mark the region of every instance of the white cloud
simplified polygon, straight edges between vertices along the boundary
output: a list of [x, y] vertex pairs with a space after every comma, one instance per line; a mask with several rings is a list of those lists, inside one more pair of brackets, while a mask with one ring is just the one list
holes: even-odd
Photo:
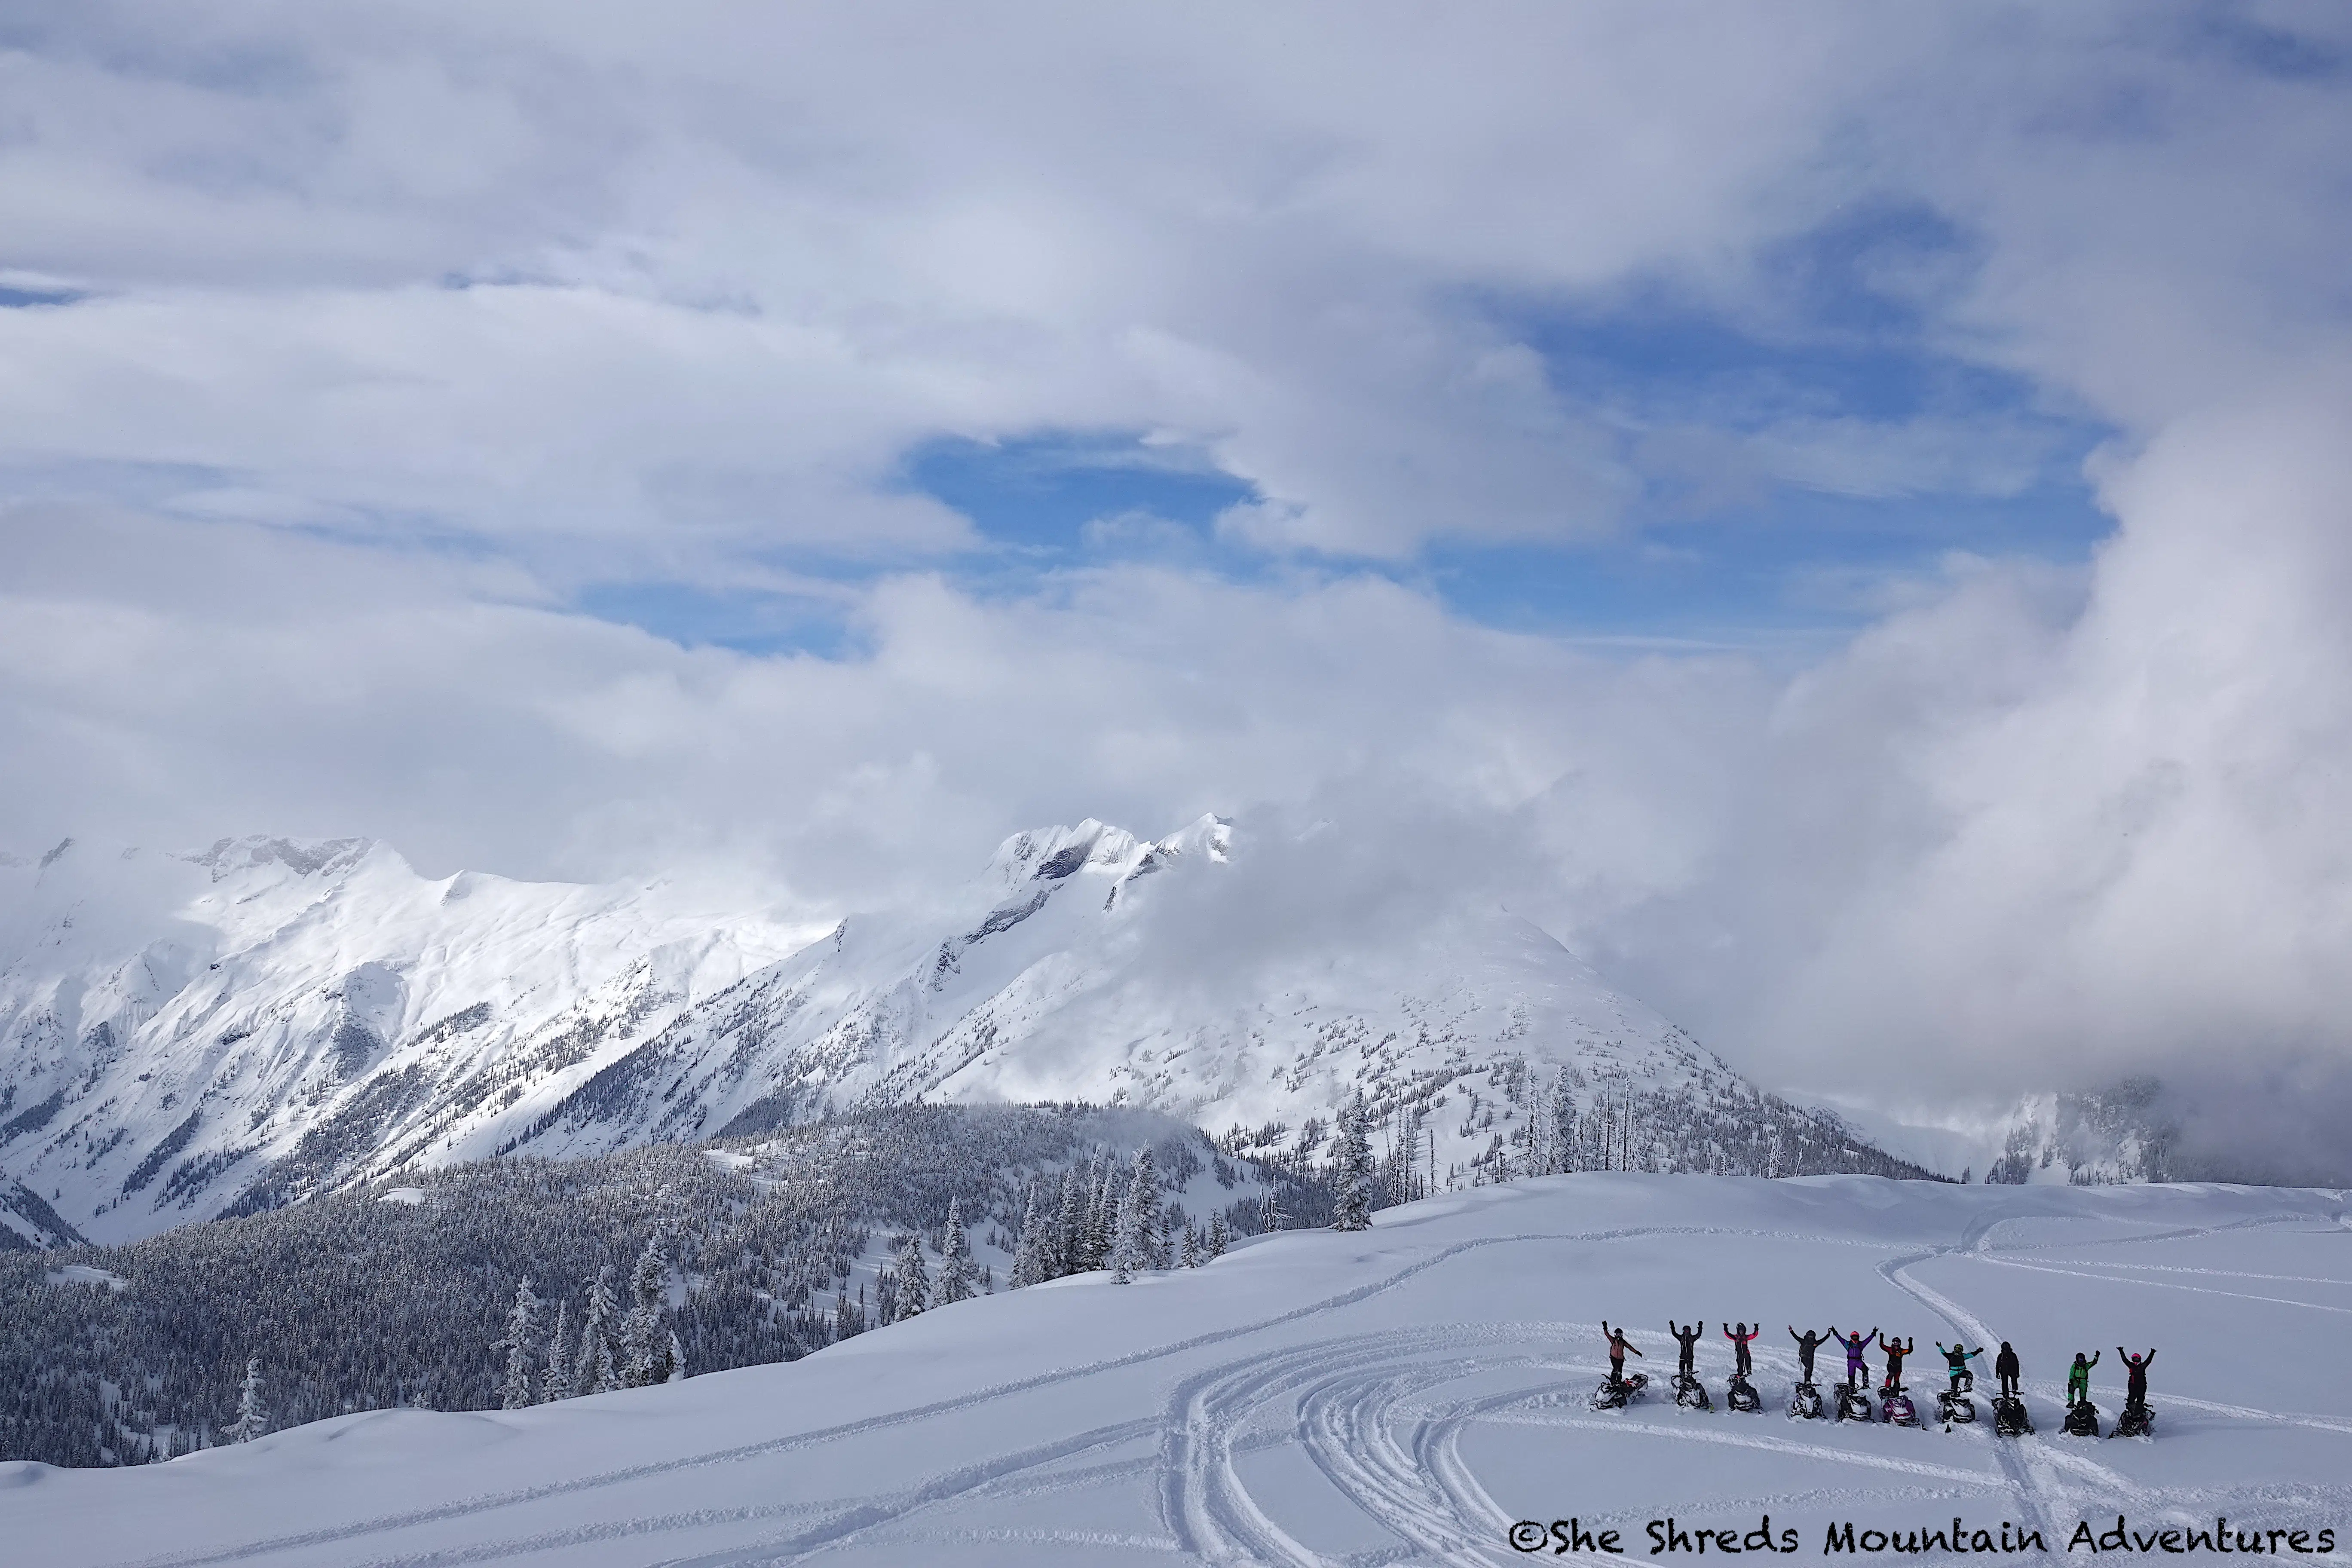
[[[1150, 829], [1258, 801], [1303, 803], [1542, 915], [1767, 1077], [1933, 1099], [2158, 1061], [2188, 1077], [2225, 1049], [2304, 1095], [2345, 1082], [2352, 692], [2347, 692], [2346, 300], [2348, 24], [2336, 13], [2125, 5], [1934, 14], [1874, 6], [1118, 11], [413, 5], [66, 11], [0, 58], [0, 272], [89, 297], [0, 316], [0, 823], [20, 851], [68, 830], [192, 842], [235, 831], [383, 833], [425, 864], [590, 876], [689, 857], [772, 868], [820, 904], [919, 891], [1016, 826], [1096, 814]], [[1604, 659], [1465, 624], [1424, 595], [1299, 559], [1413, 561], [1430, 542], [1605, 539], [1661, 472], [1685, 473], [1701, 513], [1790, 479], [1853, 496], [2015, 493], [2046, 460], [2027, 410], [1880, 418], [1807, 406], [1774, 422], [1646, 429], [1516, 339], [1515, 316], [1679, 289], [1779, 342], [1803, 329], [1768, 274], [1775, 247], [1874, 203], [1936, 214], [1965, 248], [1861, 269], [1919, 311], [1929, 348], [2023, 377], [2038, 404], [2114, 430], [2095, 473], [2116, 531], [2087, 569], [1966, 558], [1816, 668], [1716, 655]], [[1264, 498], [1227, 514], [1223, 538], [1285, 561], [1255, 586], [1161, 565], [1075, 574], [984, 594], [932, 573], [979, 542], [967, 522], [896, 482], [910, 443], [1057, 429], [1138, 430], [1208, 453]], [[852, 651], [837, 658], [689, 650], [566, 609], [583, 583], [656, 579], [824, 593], [852, 610]], [[2310, 70], [2256, 69], [2197, 26], [2305, 29]], [[792, 575], [840, 556], [890, 569], [846, 586]]]

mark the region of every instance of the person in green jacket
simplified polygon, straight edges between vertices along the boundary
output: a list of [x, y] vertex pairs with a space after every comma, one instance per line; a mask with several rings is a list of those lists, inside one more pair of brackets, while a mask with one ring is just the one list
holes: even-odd
[[2095, 1352], [2086, 1360], [2083, 1352], [2077, 1352], [2068, 1373], [2066, 1386], [2066, 1401], [2069, 1405], [2087, 1400], [2091, 1369], [2097, 1364], [2101, 1352]]

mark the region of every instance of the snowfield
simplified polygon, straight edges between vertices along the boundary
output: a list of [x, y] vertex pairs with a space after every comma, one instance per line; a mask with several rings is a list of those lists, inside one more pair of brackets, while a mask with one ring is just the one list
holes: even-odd
[[[152, 1468], [79, 1471], [0, 1464], [0, 1533], [13, 1563], [336, 1564], [1167, 1563], [1507, 1563], [1513, 1521], [1575, 1521], [1644, 1558], [1668, 1515], [1691, 1551], [1698, 1530], [1793, 1531], [1798, 1556], [1817, 1557], [1833, 1524], [1871, 1531], [2036, 1531], [2057, 1556], [2076, 1531], [2190, 1529], [2303, 1532], [2306, 1556], [2330, 1530], [2340, 1563], [2352, 1528], [2352, 1361], [2340, 1348], [2352, 1306], [2352, 1237], [2341, 1192], [2230, 1187], [1968, 1187], [1843, 1176], [1792, 1181], [1586, 1173], [1467, 1191], [1382, 1213], [1368, 1234], [1286, 1233], [1245, 1243], [1211, 1267], [1115, 1285], [1099, 1274], [956, 1305], [790, 1363], [510, 1414], [376, 1413], [338, 1418]], [[1783, 1414], [1795, 1358], [1784, 1324], [1916, 1336], [1911, 1383], [1927, 1411], [1942, 1369], [1932, 1342], [1962, 1335], [1991, 1354], [2004, 1336], [2021, 1352], [2037, 1436], [1793, 1421]], [[1658, 1386], [1673, 1368], [1665, 1319], [1703, 1316], [1713, 1413], [1678, 1410], [1659, 1386], [1628, 1412], [1595, 1414], [1587, 1398], [1605, 1366], [1598, 1319], [1627, 1326]], [[2155, 1348], [2152, 1441], [2072, 1439], [2060, 1435], [2060, 1380], [2074, 1350], [2104, 1350], [2093, 1387], [2110, 1426], [2122, 1400], [2116, 1347]], [[1761, 1415], [1724, 1413], [1725, 1316], [1757, 1321]]]

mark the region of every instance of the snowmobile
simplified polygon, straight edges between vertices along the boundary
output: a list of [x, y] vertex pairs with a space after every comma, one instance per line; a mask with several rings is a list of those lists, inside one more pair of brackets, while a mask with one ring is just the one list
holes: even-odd
[[1625, 1407], [1645, 1389], [1648, 1379], [1645, 1373], [1637, 1372], [1622, 1380], [1612, 1378], [1604, 1379], [1592, 1394], [1591, 1404], [1594, 1410], [1622, 1409]]
[[2024, 1401], [2017, 1395], [1995, 1395], [1993, 1402], [1996, 1432], [2000, 1435], [2013, 1436], [2034, 1432]]
[[2127, 1401], [2111, 1436], [2118, 1437], [2147, 1436], [2152, 1434], [2153, 1414], [2144, 1402]]
[[1968, 1394], [1948, 1389], [1938, 1391], [1939, 1417], [1947, 1426], [1957, 1424], [1972, 1424], [1977, 1418], [1977, 1409]]
[[1822, 1402], [1816, 1384], [1811, 1382], [1801, 1382], [1794, 1384], [1788, 1410], [1790, 1418], [1823, 1419]]
[[1707, 1411], [1712, 1409], [1710, 1397], [1703, 1383], [1694, 1375], [1677, 1373], [1673, 1381], [1676, 1403], [1679, 1407]]
[[2100, 1411], [2090, 1400], [2083, 1399], [2070, 1405], [2063, 1421], [2063, 1430], [2068, 1436], [2094, 1437], [2100, 1436]]
[[1883, 1420], [1891, 1425], [1917, 1427], [1921, 1423], [1916, 1406], [1904, 1385], [1896, 1385], [1881, 1390], [1881, 1415]]
[[1736, 1374], [1728, 1381], [1726, 1404], [1729, 1410], [1748, 1413], [1760, 1412], [1761, 1397], [1745, 1376]]
[[1841, 1421], [1853, 1420], [1868, 1423], [1873, 1419], [1874, 1409], [1867, 1392], [1851, 1384], [1839, 1384], [1837, 1419]]

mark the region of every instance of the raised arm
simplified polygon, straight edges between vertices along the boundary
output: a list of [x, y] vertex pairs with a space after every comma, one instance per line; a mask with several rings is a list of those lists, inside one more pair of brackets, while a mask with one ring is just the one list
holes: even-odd
[[2085, 1366], [2096, 1366], [2099, 1363], [2103, 1353], [2095, 1352]]
[[1879, 1330], [1874, 1326], [1869, 1336], [1863, 1341], [1863, 1348], [1867, 1348], [1878, 1339]]

